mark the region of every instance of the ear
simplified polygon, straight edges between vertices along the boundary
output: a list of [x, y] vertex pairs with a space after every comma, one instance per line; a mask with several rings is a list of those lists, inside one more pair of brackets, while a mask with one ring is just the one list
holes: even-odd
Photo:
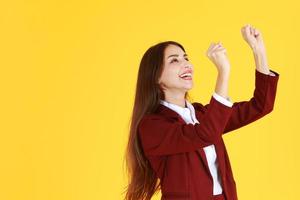
[[166, 90], [165, 84], [162, 82], [159, 84], [162, 89], [162, 90]]
[[159, 77], [157, 84], [161, 90], [164, 90], [165, 89], [164, 84]]
[[158, 81], [157, 81], [159, 85], [162, 83], [161, 78], [162, 77], [161, 75], [158, 79]]

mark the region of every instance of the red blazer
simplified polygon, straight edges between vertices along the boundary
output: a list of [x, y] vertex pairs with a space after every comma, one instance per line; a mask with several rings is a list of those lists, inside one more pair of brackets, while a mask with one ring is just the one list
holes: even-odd
[[179, 114], [164, 105], [160, 104], [157, 110], [153, 113], [144, 115], [138, 126], [138, 135], [142, 145], [142, 149], [151, 166], [160, 180], [161, 186], [162, 199], [167, 200], [211, 200], [213, 196], [213, 180], [209, 170], [203, 147], [214, 144], [216, 150], [223, 190], [227, 200], [238, 200], [236, 186], [226, 148], [223, 139], [221, 135], [246, 125], [264, 116], [273, 110], [279, 73], [271, 70], [276, 76], [267, 75], [255, 70], [255, 88], [253, 97], [248, 101], [234, 102], [232, 107], [228, 107], [211, 97], [209, 104], [203, 105], [197, 102], [192, 103], [195, 109], [196, 116], [200, 123], [192, 124], [186, 124]]

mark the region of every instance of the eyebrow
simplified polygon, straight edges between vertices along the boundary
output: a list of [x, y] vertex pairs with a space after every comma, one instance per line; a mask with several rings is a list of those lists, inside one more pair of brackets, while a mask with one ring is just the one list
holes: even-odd
[[[170, 57], [174, 56], [178, 57], [180, 55], [176, 54], [171, 54], [173, 55], [170, 55], [166, 58], [168, 59]], [[184, 57], [188, 56], [185, 52]]]

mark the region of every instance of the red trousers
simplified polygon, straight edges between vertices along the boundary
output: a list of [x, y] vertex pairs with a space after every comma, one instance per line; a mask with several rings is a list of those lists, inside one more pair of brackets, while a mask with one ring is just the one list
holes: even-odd
[[226, 200], [225, 195], [223, 192], [222, 194], [214, 195], [212, 196], [214, 197], [213, 200]]

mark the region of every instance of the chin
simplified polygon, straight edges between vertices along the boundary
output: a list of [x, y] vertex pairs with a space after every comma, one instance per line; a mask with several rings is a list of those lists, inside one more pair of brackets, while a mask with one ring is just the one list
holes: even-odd
[[189, 90], [193, 88], [193, 82], [190, 83], [185, 85], [185, 89], [188, 90]]
[[188, 91], [192, 89], [192, 87], [188, 88], [184, 89], [187, 91]]
[[189, 86], [191, 87], [185, 87], [184, 90], [187, 91], [191, 90], [193, 87], [193, 85]]

